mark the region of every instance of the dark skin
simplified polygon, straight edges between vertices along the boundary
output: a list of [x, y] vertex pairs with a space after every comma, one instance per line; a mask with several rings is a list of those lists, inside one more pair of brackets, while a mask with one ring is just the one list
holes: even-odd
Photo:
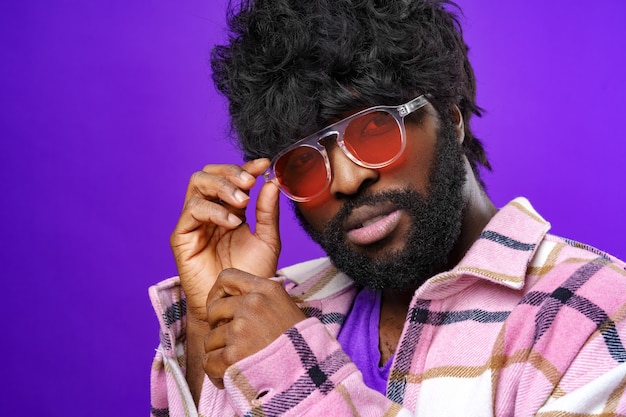
[[[278, 188], [271, 183], [265, 184], [259, 194], [256, 206], [257, 226], [254, 235], [245, 222], [245, 209], [249, 202], [248, 193], [255, 183], [255, 179], [270, 165], [267, 159], [248, 162], [242, 166], [230, 165], [207, 165], [203, 170], [193, 174], [189, 183], [181, 216], [170, 238], [170, 242], [187, 302], [187, 369], [186, 376], [194, 401], [198, 402], [205, 373], [203, 367], [206, 357], [205, 340], [213, 329], [207, 316], [207, 298], [212, 289], [216, 291], [224, 285], [222, 272], [234, 268], [245, 274], [266, 278], [274, 276], [281, 247], [278, 229]], [[292, 325], [304, 317], [300, 311], [300, 316], [293, 319]], [[239, 355], [251, 355], [253, 351], [239, 352]], [[221, 381], [215, 380], [216, 385], [220, 386]]]
[[[332, 149], [329, 154], [333, 171], [333, 180], [327, 194], [314, 201], [299, 204], [299, 208], [309, 224], [319, 231], [335, 215], [345, 201], [362, 190], [363, 184], [367, 187], [367, 191], [373, 193], [395, 188], [410, 187], [426, 195], [435, 150], [436, 134], [439, 125], [437, 111], [429, 104], [426, 109], [428, 113], [422, 124], [416, 125], [406, 118], [405, 123], [408, 138], [404, 158], [388, 167], [378, 170], [367, 169], [354, 164], [339, 149]], [[448, 270], [458, 263], [496, 212], [495, 208], [482, 189], [468, 162], [465, 158], [466, 178], [463, 193], [466, 204], [460, 237], [450, 255], [448, 263], [440, 266], [437, 272]], [[384, 291], [382, 296], [379, 335], [379, 346], [381, 353], [381, 363], [386, 363], [393, 354], [399, 342], [411, 299], [416, 288], [408, 288], [403, 291]], [[409, 220], [405, 213], [397, 229], [391, 237], [387, 247], [403, 247]], [[456, 131], [459, 142], [464, 139], [464, 129], [459, 110], [455, 108], [451, 115], [457, 127]], [[367, 247], [360, 247], [353, 245], [355, 250], [367, 251]], [[370, 253], [372, 257], [378, 255]]]
[[[272, 183], [264, 184], [259, 194], [256, 207], [257, 228], [253, 235], [245, 223], [240, 224], [249, 201], [245, 196], [270, 163], [266, 158], [241, 165], [209, 165], [192, 177], [187, 192], [184, 209], [170, 240], [188, 305], [187, 340], [187, 379], [194, 401], [198, 402], [205, 373], [216, 387], [222, 388], [224, 373], [229, 366], [262, 350], [292, 326], [306, 318], [280, 284], [269, 278], [275, 275], [280, 247], [278, 224], [278, 188]], [[314, 201], [299, 204], [299, 208], [307, 222], [320, 231], [345, 202], [358, 192], [375, 192], [392, 188], [408, 187], [426, 193], [435, 145], [439, 117], [429, 104], [429, 114], [422, 125], [413, 125], [407, 120], [407, 147], [402, 158], [390, 166], [379, 170], [364, 168], [353, 163], [336, 146], [328, 149], [333, 175], [332, 182], [326, 193]], [[446, 265], [441, 265], [442, 272], [459, 262], [496, 210], [480, 186], [466, 160], [467, 177], [463, 192], [466, 205], [461, 234]], [[414, 288], [401, 291], [383, 291], [379, 337], [382, 364], [389, 359], [397, 347]], [[401, 248], [410, 219], [404, 213], [388, 242], [390, 248]], [[459, 112], [455, 112], [458, 139], [463, 141], [463, 127]], [[355, 250], [367, 251], [367, 247], [355, 246]], [[241, 220], [233, 221], [232, 214]]]
[[205, 340], [204, 349], [206, 353], [204, 364], [204, 370], [211, 381], [219, 388], [223, 388], [223, 377], [226, 370], [232, 364], [261, 350], [298, 322], [306, 318], [303, 313], [284, 290], [279, 282], [249, 274], [237, 269], [228, 269], [221, 272], [216, 283], [207, 296], [207, 319], [211, 330]]

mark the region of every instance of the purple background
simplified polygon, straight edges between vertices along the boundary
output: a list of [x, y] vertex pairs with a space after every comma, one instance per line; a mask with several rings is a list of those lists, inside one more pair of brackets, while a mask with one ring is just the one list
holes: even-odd
[[[24, 416], [140, 416], [149, 413], [149, 375], [151, 360], [158, 342], [157, 327], [147, 295], [147, 286], [176, 273], [167, 242], [181, 207], [188, 177], [206, 163], [240, 161], [225, 137], [227, 126], [224, 100], [214, 92], [207, 63], [210, 46], [223, 38], [224, 0], [133, 0], [24, 0], [0, 4], [1, 175], [3, 236], [1, 264], [4, 285], [2, 355], [4, 365], [1, 414]], [[475, 124], [477, 133], [485, 140], [495, 173], [486, 177], [491, 196], [499, 207], [517, 195], [526, 195], [552, 224], [554, 232], [601, 248], [626, 258], [623, 184], [626, 177], [623, 101], [626, 96], [626, 3], [622, 0], [608, 0], [591, 7], [589, 1], [516, 1], [459, 0], [465, 11], [465, 30], [478, 79], [479, 102], [489, 113]], [[282, 228], [285, 247], [279, 264], [284, 265], [322, 254], [299, 232], [285, 203]]]

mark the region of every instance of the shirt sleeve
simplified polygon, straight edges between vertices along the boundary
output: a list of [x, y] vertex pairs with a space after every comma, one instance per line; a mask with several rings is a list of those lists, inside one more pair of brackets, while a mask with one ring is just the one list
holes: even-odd
[[[587, 262], [570, 256], [569, 261], [547, 274], [525, 295], [509, 317], [505, 329], [505, 344], [500, 353], [506, 353], [506, 366], [501, 366], [497, 392], [496, 415], [513, 415], [517, 417], [540, 416], [611, 416], [626, 415], [626, 350], [623, 345], [626, 340], [626, 305], [623, 298], [626, 293], [626, 273], [606, 258], [600, 258]], [[558, 278], [566, 273], [567, 279]]]
[[619, 322], [609, 319], [595, 331], [584, 345], [561, 379], [551, 395], [538, 411], [537, 416], [546, 417], [560, 415], [593, 416], [599, 415], [606, 416], [626, 415], [626, 353], [621, 342], [626, 336], [626, 324], [621, 316]]
[[173, 277], [150, 287], [149, 294], [153, 307], [158, 318], [160, 330], [159, 332], [160, 342], [154, 358], [151, 373], [150, 389], [151, 401], [151, 416], [156, 417], [171, 416], [169, 417], [198, 416], [197, 411], [185, 378], [185, 348], [184, 337], [186, 302], [178, 277]]
[[317, 318], [309, 318], [296, 325], [263, 350], [239, 362], [228, 369], [224, 381], [227, 392], [238, 415], [332, 416], [347, 415], [362, 415], [365, 410], [367, 415], [378, 416], [412, 416], [410, 412], [365, 385], [360, 372], [343, 351], [337, 341]]
[[266, 348], [230, 367], [225, 377], [226, 390], [218, 390], [205, 378], [198, 410], [194, 403], [185, 378], [185, 323], [186, 303], [179, 280], [176, 276], [149, 288], [150, 297], [160, 325], [160, 343], [154, 359], [151, 374], [151, 417], [169, 416], [176, 417], [201, 415], [206, 416], [257, 415], [274, 416], [278, 415], [293, 416], [346, 415], [362, 414], [365, 409], [368, 415], [383, 416], [411, 416], [412, 414], [365, 385], [360, 372], [343, 351], [337, 341], [317, 318], [310, 318], [291, 328]]

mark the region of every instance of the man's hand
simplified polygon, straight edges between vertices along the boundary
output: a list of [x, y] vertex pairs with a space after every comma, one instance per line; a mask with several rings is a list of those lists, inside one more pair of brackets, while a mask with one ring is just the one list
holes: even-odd
[[170, 240], [187, 303], [187, 314], [191, 320], [206, 321], [206, 298], [220, 272], [229, 268], [235, 268], [262, 277], [274, 277], [281, 247], [278, 226], [278, 188], [272, 183], [265, 184], [259, 194], [256, 206], [256, 230], [253, 235], [245, 220], [245, 210], [249, 202], [248, 192], [254, 185], [258, 176], [269, 166], [269, 160], [262, 159], [249, 162], [240, 167], [235, 165], [208, 165], [201, 171], [194, 173], [189, 183], [183, 210]]
[[223, 376], [229, 366], [265, 348], [287, 330], [307, 317], [289, 296], [280, 283], [265, 278], [261, 278], [235, 269], [227, 269], [220, 274], [207, 299], [207, 316], [211, 329], [204, 345], [206, 354], [204, 365], [204, 371], [216, 387], [223, 388]]

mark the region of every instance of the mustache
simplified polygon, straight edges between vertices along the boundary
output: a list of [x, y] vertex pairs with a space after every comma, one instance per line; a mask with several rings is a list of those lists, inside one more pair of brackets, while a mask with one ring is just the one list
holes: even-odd
[[326, 225], [324, 228], [324, 234], [330, 233], [328, 232], [341, 230], [341, 226], [356, 208], [364, 206], [372, 206], [378, 204], [391, 202], [399, 209], [407, 209], [418, 204], [425, 208], [428, 199], [421, 193], [415, 190], [405, 188], [385, 191], [374, 194], [367, 194], [361, 195], [347, 201]]

